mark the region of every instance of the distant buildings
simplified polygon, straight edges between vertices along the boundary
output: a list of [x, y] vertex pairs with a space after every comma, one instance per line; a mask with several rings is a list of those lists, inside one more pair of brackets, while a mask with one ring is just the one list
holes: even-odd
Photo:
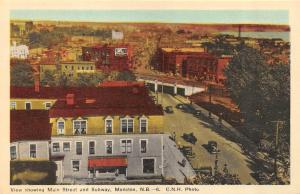
[[119, 31], [112, 30], [112, 39], [115, 40], [121, 40], [125, 37], [124, 36], [123, 32]]
[[219, 58], [212, 54], [205, 52], [203, 48], [161, 48], [159, 51], [159, 62], [156, 67], [159, 71], [167, 73], [171, 73], [175, 75], [179, 75], [183, 77], [193, 79], [200, 80], [204, 81], [205, 80], [220, 82], [224, 81], [225, 77], [223, 73], [224, 68], [226, 67], [229, 61], [230, 57], [225, 57]]
[[120, 71], [129, 70], [132, 66], [132, 60], [131, 62], [132, 52], [131, 47], [127, 45], [104, 45], [102, 46], [82, 47], [82, 57], [83, 61], [94, 61], [96, 64], [96, 68], [100, 70], [115, 71]]
[[10, 48], [11, 55], [10, 53], [11, 58], [22, 59], [27, 59], [27, 58], [29, 54], [29, 50], [28, 46], [24, 45], [17, 45], [16, 42], [13, 42], [13, 45], [11, 45], [11, 50]]
[[77, 78], [79, 74], [93, 74], [97, 71], [96, 70], [95, 62], [85, 61], [62, 61], [58, 62], [50, 61], [41, 61], [39, 67], [40, 65], [40, 77], [41, 81], [44, 77], [46, 71], [50, 71], [64, 75], [69, 78]]
[[95, 64], [94, 62], [82, 61], [71, 61], [69, 62], [60, 62], [59, 64], [59, 68], [60, 72], [68, 77], [75, 78], [77, 78], [79, 74], [91, 74], [95, 73], [96, 69]]

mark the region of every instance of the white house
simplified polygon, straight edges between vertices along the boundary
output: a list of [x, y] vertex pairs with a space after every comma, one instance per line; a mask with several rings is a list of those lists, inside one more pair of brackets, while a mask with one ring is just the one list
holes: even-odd
[[27, 58], [29, 54], [29, 50], [28, 46], [24, 45], [17, 45], [16, 42], [13, 42], [13, 45], [11, 47], [11, 58], [26, 59], [27, 59]]

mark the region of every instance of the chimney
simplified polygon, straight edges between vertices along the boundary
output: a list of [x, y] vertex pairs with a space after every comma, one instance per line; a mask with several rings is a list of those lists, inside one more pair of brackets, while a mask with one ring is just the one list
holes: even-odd
[[34, 91], [38, 93], [39, 91], [40, 93], [40, 78], [39, 74], [34, 74]]
[[75, 97], [75, 95], [73, 94], [67, 94], [66, 99], [67, 105], [74, 105]]

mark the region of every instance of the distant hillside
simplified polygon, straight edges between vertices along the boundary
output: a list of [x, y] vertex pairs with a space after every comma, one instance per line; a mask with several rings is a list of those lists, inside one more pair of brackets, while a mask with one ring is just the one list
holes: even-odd
[[[270, 32], [281, 32], [290, 31], [290, 27], [287, 25], [283, 25], [261, 24], [193, 24], [171, 23], [156, 23], [152, 22], [146, 23], [136, 23], [132, 22], [132, 23], [108, 22], [107, 23], [101, 22], [93, 22], [61, 21], [34, 21], [35, 24], [53, 25], [62, 26], [79, 26], [108, 27], [112, 28], [117, 27], [124, 27], [128, 26], [140, 28], [158, 28], [162, 29], [167, 28], [175, 29], [196, 30], [200, 30], [209, 32], [226, 31], [238, 31], [239, 26], [241, 26], [241, 30], [245, 32], [247, 31]], [[26, 22], [21, 20], [11, 20], [11, 22], [16, 23], [21, 23]]]

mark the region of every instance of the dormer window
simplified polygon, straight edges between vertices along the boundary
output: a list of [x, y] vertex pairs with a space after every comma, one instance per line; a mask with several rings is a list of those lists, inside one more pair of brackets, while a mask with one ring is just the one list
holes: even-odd
[[110, 117], [109, 117], [105, 119], [105, 131], [107, 134], [111, 134], [113, 130], [113, 119]]
[[87, 121], [85, 120], [74, 120], [73, 123], [73, 132], [75, 135], [86, 134], [87, 128]]
[[65, 131], [65, 121], [61, 120], [60, 119], [57, 123], [57, 134], [60, 135], [64, 135]]
[[140, 128], [140, 132], [142, 133], [146, 133], [148, 129], [148, 119], [145, 117], [141, 117], [140, 120], [140, 126], [139, 124]]
[[124, 133], [133, 133], [134, 123], [132, 118], [122, 118], [121, 121], [121, 132]]

